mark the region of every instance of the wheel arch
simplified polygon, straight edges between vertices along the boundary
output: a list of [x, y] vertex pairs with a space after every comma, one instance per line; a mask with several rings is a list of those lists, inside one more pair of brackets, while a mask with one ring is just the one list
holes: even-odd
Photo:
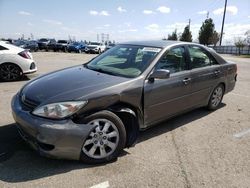
[[126, 146], [127, 147], [129, 147], [134, 146], [138, 137], [140, 128], [140, 115], [138, 114], [138, 110], [134, 107], [128, 104], [124, 103], [119, 103], [109, 107], [107, 110], [109, 110], [117, 115], [122, 121], [125, 127], [127, 133]]

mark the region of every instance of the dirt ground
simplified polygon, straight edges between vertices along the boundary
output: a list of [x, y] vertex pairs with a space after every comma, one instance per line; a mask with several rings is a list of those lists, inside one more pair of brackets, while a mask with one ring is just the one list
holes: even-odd
[[226, 95], [221, 106], [217, 111], [211, 112], [201, 108], [175, 118], [159, 125], [142, 133], [139, 138], [137, 145], [133, 148], [125, 149], [122, 155], [113, 163], [92, 166], [83, 164], [77, 161], [55, 160], [41, 157], [27, 146], [21, 139], [17, 133], [11, 113], [10, 102], [13, 95], [30, 79], [47, 72], [78, 64], [85, 63], [95, 55], [43, 52], [38, 52], [33, 54], [34, 58], [37, 63], [39, 71], [26, 79], [21, 81], [8, 83], [0, 83], [0, 187], [90, 187], [99, 184], [99, 187], [177, 187], [250, 187], [250, 73], [250, 59], [233, 56], [225, 55], [225, 59], [236, 62], [238, 66], [238, 80], [234, 91]]

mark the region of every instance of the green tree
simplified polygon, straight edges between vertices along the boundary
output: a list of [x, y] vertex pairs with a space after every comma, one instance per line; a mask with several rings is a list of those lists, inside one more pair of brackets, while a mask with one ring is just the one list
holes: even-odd
[[183, 33], [181, 34], [180, 41], [192, 42], [192, 36], [189, 26], [187, 25], [184, 29]]
[[216, 31], [214, 29], [213, 35], [210, 37], [209, 42], [209, 43], [214, 45], [215, 47], [216, 45], [220, 39], [220, 34]]
[[199, 37], [198, 35], [199, 43], [202, 44], [207, 45], [212, 44], [211, 41], [211, 37], [213, 36], [214, 32], [215, 26], [212, 19], [210, 18], [207, 19], [203, 22], [199, 32]]
[[170, 36], [170, 33], [168, 36], [168, 40], [178, 40], [177, 33], [177, 29], [175, 29]]
[[238, 48], [239, 52], [238, 50], [239, 53], [237, 54], [241, 55], [241, 49], [242, 49], [246, 46], [246, 42], [243, 38], [239, 37], [238, 37], [234, 39], [235, 43], [235, 46]]

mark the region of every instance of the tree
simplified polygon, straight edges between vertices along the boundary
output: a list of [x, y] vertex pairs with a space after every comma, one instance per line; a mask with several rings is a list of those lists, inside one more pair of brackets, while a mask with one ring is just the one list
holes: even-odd
[[213, 35], [210, 37], [209, 42], [209, 43], [214, 45], [215, 47], [218, 42], [219, 42], [220, 38], [220, 34], [216, 31], [214, 29]]
[[192, 42], [192, 36], [189, 26], [187, 25], [184, 29], [184, 30], [180, 37], [180, 41]]
[[170, 36], [169, 34], [168, 36], [168, 40], [178, 40], [177, 33], [177, 29], [175, 29]]
[[241, 49], [243, 49], [246, 45], [246, 43], [244, 39], [241, 38], [243, 37], [238, 37], [234, 39], [235, 43], [235, 46], [238, 48], [239, 52], [238, 50], [239, 54], [240, 56], [241, 54]]
[[214, 32], [215, 26], [212, 19], [210, 18], [207, 19], [203, 22], [199, 32], [199, 37], [198, 35], [199, 43], [202, 44], [207, 45], [211, 44], [211, 37], [213, 36]]

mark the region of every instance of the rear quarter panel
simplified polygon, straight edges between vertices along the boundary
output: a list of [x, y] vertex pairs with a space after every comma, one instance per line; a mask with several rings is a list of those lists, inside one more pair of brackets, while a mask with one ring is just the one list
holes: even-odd
[[227, 62], [227, 63], [222, 65], [222, 68], [225, 73], [225, 80], [226, 84], [225, 93], [227, 93], [233, 90], [235, 86], [237, 78], [237, 65], [235, 63], [231, 62]]

